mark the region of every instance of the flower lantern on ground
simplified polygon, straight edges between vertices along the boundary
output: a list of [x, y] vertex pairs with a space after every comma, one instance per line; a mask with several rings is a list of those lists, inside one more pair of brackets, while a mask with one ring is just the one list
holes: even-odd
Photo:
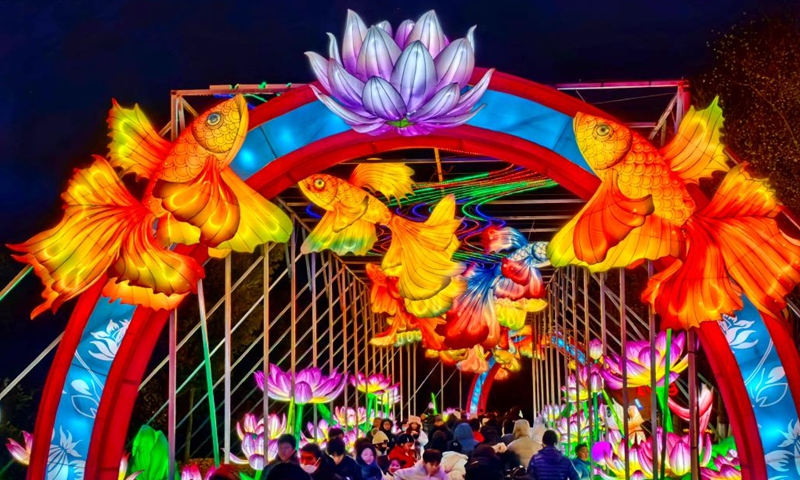
[[330, 110], [358, 132], [376, 135], [392, 131], [408, 136], [428, 134], [435, 129], [461, 125], [477, 114], [481, 107], [474, 108], [488, 87], [493, 70], [488, 71], [474, 87], [465, 91], [475, 65], [473, 27], [466, 37], [450, 42], [444, 34], [434, 11], [427, 12], [415, 22], [405, 19], [394, 33], [387, 21], [368, 27], [355, 12], [349, 10], [341, 52], [334, 36], [330, 35], [329, 60], [314, 52], [306, 52], [312, 68], [322, 88], [311, 87], [319, 100]]
[[[266, 463], [276, 457], [278, 448], [277, 440], [282, 434], [286, 433], [287, 419], [285, 415], [268, 414], [267, 425], [268, 432], [266, 432], [263, 418], [259, 418], [251, 414], [246, 414], [241, 422], [237, 422], [236, 427], [241, 444], [243, 459], [231, 454], [231, 461], [238, 464], [248, 464], [255, 470], [263, 470]], [[267, 451], [265, 456], [264, 445], [265, 434], [267, 437]]]

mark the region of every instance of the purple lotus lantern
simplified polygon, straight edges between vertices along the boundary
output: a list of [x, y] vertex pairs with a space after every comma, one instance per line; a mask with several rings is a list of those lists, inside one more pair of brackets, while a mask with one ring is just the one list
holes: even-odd
[[437, 128], [455, 127], [469, 121], [482, 107], [474, 108], [488, 87], [493, 70], [489, 70], [473, 88], [465, 91], [475, 65], [473, 27], [465, 37], [450, 42], [443, 32], [435, 12], [431, 10], [420, 17], [417, 23], [407, 19], [399, 25], [394, 35], [391, 26], [385, 21], [368, 28], [355, 12], [349, 11], [340, 54], [335, 36], [329, 34], [329, 60], [314, 52], [307, 52], [313, 71], [324, 91], [311, 87], [319, 100], [330, 110], [358, 132], [377, 135], [393, 130], [405, 136], [424, 135]]
[[299, 405], [329, 403], [341, 394], [345, 385], [346, 375], [334, 371], [329, 375], [324, 375], [320, 369], [314, 367], [305, 369], [296, 374], [294, 396], [291, 391], [292, 376], [291, 372], [285, 372], [275, 365], [270, 364], [269, 375], [265, 377], [264, 372], [255, 372], [256, 381], [260, 389], [264, 390], [266, 383], [267, 393], [270, 398], [283, 402], [293, 402]]
[[25, 466], [29, 465], [31, 450], [32, 452], [32, 445], [33, 435], [23, 430], [24, 446], [12, 439], [7, 439], [6, 447], [14, 460], [18, 463]]
[[266, 456], [264, 449], [265, 426], [263, 418], [259, 418], [251, 414], [245, 414], [244, 419], [236, 424], [237, 433], [241, 442], [242, 458], [231, 453], [231, 462], [238, 464], [249, 464], [254, 470], [263, 470], [267, 462], [276, 457], [278, 448], [277, 443], [278, 437], [286, 432], [287, 420], [285, 415], [279, 416], [275, 414], [269, 414], [267, 420], [268, 432]]

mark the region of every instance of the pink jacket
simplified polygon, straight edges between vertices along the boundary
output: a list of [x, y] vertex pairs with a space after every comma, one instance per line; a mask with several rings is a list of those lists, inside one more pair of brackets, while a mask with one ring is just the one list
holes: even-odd
[[449, 480], [449, 478], [442, 468], [440, 467], [437, 472], [429, 476], [424, 465], [420, 460], [414, 467], [402, 469], [395, 472], [394, 477], [397, 480]]

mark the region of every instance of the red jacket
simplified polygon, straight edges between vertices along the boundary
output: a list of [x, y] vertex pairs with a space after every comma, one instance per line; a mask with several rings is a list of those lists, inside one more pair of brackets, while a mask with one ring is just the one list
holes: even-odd
[[397, 459], [401, 464], [401, 468], [409, 468], [414, 466], [416, 462], [416, 456], [414, 450], [407, 450], [399, 446], [395, 446], [390, 452], [388, 456], [389, 461]]

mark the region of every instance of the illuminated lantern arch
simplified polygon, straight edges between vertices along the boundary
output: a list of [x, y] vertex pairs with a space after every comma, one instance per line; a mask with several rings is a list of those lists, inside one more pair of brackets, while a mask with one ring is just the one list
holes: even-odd
[[[355, 133], [317, 101], [310, 87], [300, 87], [253, 110], [250, 116], [250, 134], [232, 167], [267, 198], [273, 197], [305, 177], [347, 160], [406, 148], [436, 148], [498, 158], [546, 175], [587, 201], [600, 183], [583, 160], [572, 135], [572, 117], [579, 111], [609, 116], [596, 108], [552, 89], [496, 71], [482, 101], [487, 107], [466, 125], [436, 131], [428, 136], [404, 137], [391, 133], [376, 137]], [[128, 329], [108, 370], [97, 411], [80, 438], [73, 431], [73, 439], [88, 443], [84, 478], [95, 480], [114, 480], [118, 478], [119, 465], [138, 388], [156, 343], [169, 317], [169, 312], [115, 305], [128, 311], [112, 313], [107, 300], [99, 297], [103, 281], [98, 283], [79, 298], [48, 376], [38, 413], [28, 479], [46, 479], [50, 446], [59, 442], [59, 423], [70, 403], [63, 393], [74, 366], [73, 359], [84, 339], [90, 337], [89, 325], [109, 318], [131, 318]], [[709, 359], [730, 417], [737, 445], [747, 446], [739, 451], [743, 478], [756, 479], [766, 478], [766, 467], [759, 428], [736, 358], [718, 324], [704, 323], [698, 334], [705, 351], [715, 353]], [[767, 339], [773, 342], [786, 372], [794, 399], [800, 399], [800, 361], [789, 336], [777, 320], [764, 318]], [[200, 261], [207, 259], [205, 250], [180, 247]], [[482, 69], [475, 69], [471, 85], [486, 72]]]

